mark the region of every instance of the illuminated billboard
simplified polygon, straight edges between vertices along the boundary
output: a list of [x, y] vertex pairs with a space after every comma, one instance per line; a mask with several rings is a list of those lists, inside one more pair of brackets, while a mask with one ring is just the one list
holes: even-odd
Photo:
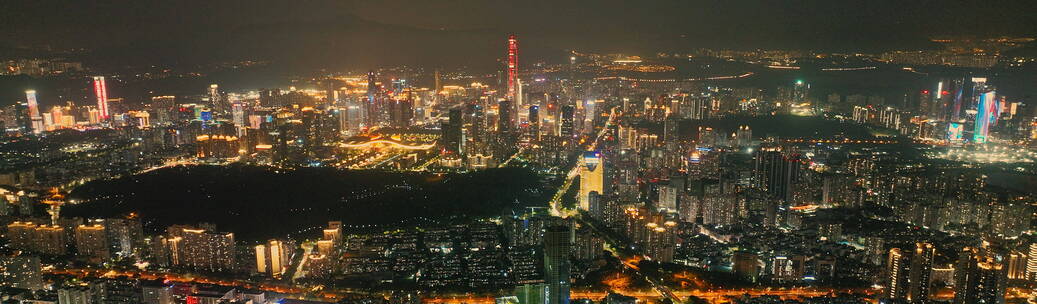
[[995, 97], [995, 93], [991, 91], [992, 92], [986, 92], [980, 95], [978, 105], [973, 138], [974, 143], [986, 143], [988, 139], [989, 131], [990, 126], [996, 122], [997, 116], [998, 102]]
[[949, 123], [947, 133], [947, 139], [951, 141], [959, 141], [963, 140], [964, 134], [964, 128], [963, 124], [959, 123]]

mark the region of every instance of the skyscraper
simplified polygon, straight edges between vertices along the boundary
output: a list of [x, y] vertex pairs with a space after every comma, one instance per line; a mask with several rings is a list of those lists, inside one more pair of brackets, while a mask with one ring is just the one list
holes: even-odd
[[910, 263], [908, 255], [904, 251], [899, 248], [892, 248], [889, 252], [886, 267], [887, 285], [884, 296], [888, 299], [895, 300], [906, 300], [909, 281]]
[[1002, 255], [991, 252], [989, 248], [966, 248], [959, 254], [959, 258], [954, 275], [954, 304], [969, 304], [982, 303], [1001, 304], [1005, 303], [1005, 295], [1007, 284], [1007, 280], [1004, 257]]
[[94, 76], [93, 79], [94, 89], [100, 121], [105, 121], [109, 119], [110, 115], [109, 110], [107, 90], [106, 86], [106, 82], [104, 76]]
[[514, 125], [513, 120], [512, 101], [505, 99], [501, 99], [498, 103], [498, 122], [497, 131], [501, 133], [507, 133], [511, 132]]
[[258, 272], [268, 274], [272, 276], [277, 277], [287, 271], [290, 262], [292, 250], [291, 242], [286, 242], [278, 240], [271, 240], [266, 244], [260, 244], [255, 246], [256, 264]]
[[33, 134], [38, 134], [42, 133], [45, 127], [43, 123], [43, 119], [40, 114], [37, 98], [35, 90], [27, 90], [26, 93], [26, 98], [28, 106], [28, 113], [31, 123], [30, 127]]
[[1029, 244], [1029, 250], [1028, 254], [1029, 258], [1027, 261], [1026, 271], [1028, 280], [1033, 281], [1037, 280], [1037, 242]]
[[517, 86], [520, 84], [517, 82], [518, 74], [518, 50], [517, 39], [515, 35], [510, 35], [508, 38], [507, 52], [508, 56], [507, 60], [508, 88], [508, 98], [515, 100], [518, 92]]
[[539, 106], [532, 105], [529, 106], [527, 118], [529, 122], [529, 135], [532, 141], [540, 141], [540, 126], [541, 124], [539, 112]]
[[580, 171], [579, 210], [590, 210], [590, 196], [593, 192], [599, 195], [604, 195], [604, 160], [600, 151], [585, 151], [582, 157]]
[[988, 139], [990, 126], [997, 120], [997, 117], [1000, 107], [996, 98], [994, 91], [988, 91], [979, 94], [973, 137], [973, 141], [979, 144], [986, 143]]
[[908, 278], [909, 280], [907, 295], [908, 302], [916, 303], [926, 303], [929, 299], [930, 293], [931, 277], [933, 270], [933, 262], [935, 255], [935, 248], [931, 243], [916, 243], [916, 247], [913, 255], [911, 259], [910, 269]]
[[75, 228], [75, 235], [77, 255], [90, 261], [96, 263], [108, 260], [111, 257], [108, 244], [108, 239], [104, 225], [98, 224], [92, 224], [90, 225], [81, 225]]
[[228, 110], [224, 106], [223, 98], [219, 91], [218, 84], [211, 84], [208, 90], [208, 94], [209, 98], [210, 106], [216, 109], [223, 110]]
[[378, 90], [376, 83], [376, 75], [374, 71], [369, 71], [368, 76], [367, 100], [365, 104], [367, 117], [366, 125], [370, 127], [378, 123], [378, 117], [380, 116], [378, 104], [376, 97]]
[[546, 284], [548, 285], [547, 299], [546, 304], [568, 304], [570, 295], [570, 274], [569, 253], [571, 245], [571, 228], [566, 225], [555, 225], [546, 227], [544, 237], [544, 271]]
[[462, 150], [462, 128], [463, 124], [462, 117], [462, 111], [460, 107], [456, 107], [449, 110], [448, 116], [448, 120], [441, 125], [443, 147], [442, 148], [444, 153], [456, 155], [460, 155]]
[[563, 137], [563, 140], [571, 140], [575, 134], [574, 135], [575, 112], [575, 108], [571, 105], [565, 105], [561, 107], [560, 116], [559, 132], [559, 136]]
[[793, 187], [798, 178], [800, 167], [800, 163], [797, 155], [787, 155], [780, 151], [773, 150], [771, 151], [760, 151], [756, 154], [755, 165], [755, 173], [757, 186], [765, 190], [771, 198], [777, 199], [788, 203], [792, 198]]

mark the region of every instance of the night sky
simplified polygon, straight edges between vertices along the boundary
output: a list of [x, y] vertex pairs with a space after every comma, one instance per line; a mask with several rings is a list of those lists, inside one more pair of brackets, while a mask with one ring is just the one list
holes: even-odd
[[496, 1], [474, 0], [434, 1], [152, 1], [45, 1], [14, 0], [0, 2], [0, 51], [7, 53], [27, 52], [26, 48], [89, 48], [94, 59], [126, 62], [191, 63], [228, 59], [269, 59], [301, 65], [331, 67], [413, 64], [434, 65], [492, 64], [500, 54], [505, 34], [514, 32], [521, 37], [525, 58], [535, 60], [565, 49], [652, 53], [663, 50], [687, 50], [695, 48], [781, 48], [876, 51], [891, 48], [932, 48], [926, 38], [944, 35], [985, 37], [1001, 35], [1037, 35], [1037, 1], [914, 1], [892, 0], [862, 1], [730, 1]]

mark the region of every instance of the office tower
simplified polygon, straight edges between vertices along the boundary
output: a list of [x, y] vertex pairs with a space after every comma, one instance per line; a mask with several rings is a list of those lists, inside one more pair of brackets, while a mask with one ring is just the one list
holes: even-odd
[[93, 263], [99, 263], [110, 259], [108, 240], [104, 225], [95, 223], [88, 225], [80, 225], [75, 228], [75, 235], [77, 255]]
[[574, 106], [570, 105], [565, 105], [561, 107], [559, 122], [559, 135], [565, 140], [571, 140], [575, 136], [574, 132], [575, 124], [575, 110]]
[[517, 83], [518, 73], [518, 49], [517, 40], [515, 35], [510, 35], [508, 38], [507, 53], [508, 56], [507, 61], [507, 72], [508, 76], [507, 85], [508, 86], [507, 90], [508, 98], [514, 101], [518, 92], [517, 89], [518, 81]]
[[527, 118], [529, 122], [529, 135], [533, 141], [539, 141], [541, 137], [540, 130], [541, 122], [539, 114], [539, 106], [534, 105], [529, 106]]
[[514, 125], [512, 107], [512, 101], [507, 99], [502, 99], [498, 101], [498, 117], [497, 132], [502, 133], [510, 133], [512, 130]]
[[278, 277], [287, 271], [291, 260], [291, 256], [294, 249], [291, 242], [286, 242], [278, 240], [271, 240], [266, 244], [259, 244], [254, 247], [255, 251], [257, 271], [263, 273], [276, 277]]
[[378, 118], [380, 114], [380, 110], [378, 105], [377, 96], [378, 89], [376, 83], [376, 75], [374, 71], [369, 71], [368, 74], [367, 99], [365, 105], [367, 120], [365, 125], [369, 127], [378, 124]]
[[959, 255], [959, 259], [955, 268], [954, 279], [954, 304], [969, 304], [982, 303], [1001, 304], [1005, 303], [1005, 296], [1007, 281], [1006, 270], [1004, 266], [1004, 257], [998, 254], [990, 252], [989, 248], [976, 248], [966, 247]]
[[34, 290], [43, 289], [43, 281], [41, 275], [41, 265], [39, 257], [20, 255], [15, 256], [0, 256], [0, 286], [20, 288]]
[[669, 118], [664, 120], [663, 125], [663, 141], [668, 145], [666, 146], [675, 148], [676, 144], [679, 139], [679, 120], [675, 118]]
[[106, 83], [104, 76], [94, 76], [93, 78], [94, 90], [99, 118], [100, 121], [105, 121], [110, 118], [108, 98], [107, 92]]
[[598, 195], [604, 195], [604, 160], [601, 151], [585, 151], [582, 157], [580, 171], [579, 210], [590, 210], [590, 194], [595, 193]]
[[390, 125], [397, 128], [405, 128], [410, 126], [412, 122], [414, 114], [413, 105], [413, 101], [409, 96], [404, 99], [395, 99], [391, 100], [390, 109]]
[[545, 281], [548, 286], [547, 299], [546, 304], [568, 304], [570, 295], [570, 272], [569, 253], [571, 245], [571, 238], [572, 234], [571, 227], [564, 225], [553, 225], [545, 228], [544, 239], [544, 267]]
[[33, 134], [38, 134], [42, 133], [45, 129], [43, 119], [40, 114], [39, 107], [35, 90], [29, 90], [25, 92], [26, 94], [26, 98], [28, 106], [28, 115], [31, 123], [30, 127]]
[[986, 143], [988, 139], [990, 126], [996, 122], [1000, 107], [994, 91], [988, 91], [986, 92], [982, 92], [978, 97], [977, 111], [973, 135], [973, 141], [978, 144]]
[[142, 291], [142, 297], [143, 303], [152, 304], [174, 304], [173, 295], [173, 285], [165, 283], [161, 281], [147, 281], [141, 283]]
[[908, 283], [907, 300], [911, 302], [920, 303], [924, 303], [929, 300], [930, 294], [931, 277], [933, 270], [933, 260], [935, 256], [935, 248], [931, 243], [916, 243], [916, 247], [911, 260], [910, 268], [908, 278]]
[[950, 99], [949, 114], [949, 121], [959, 121], [962, 117], [962, 110], [964, 94], [965, 90], [964, 79], [958, 78], [959, 79], [950, 80], [947, 97]]
[[462, 151], [462, 145], [463, 137], [462, 133], [463, 119], [462, 111], [460, 107], [450, 108], [448, 115], [448, 120], [441, 125], [443, 148], [443, 152], [455, 155], [460, 155]]
[[762, 150], [756, 153], [755, 162], [755, 182], [757, 187], [765, 190], [770, 197], [784, 202], [788, 202], [792, 199], [792, 195], [794, 184], [798, 181], [798, 177], [800, 169], [800, 162], [797, 155], [788, 155], [782, 152], [773, 150], [769, 151]]

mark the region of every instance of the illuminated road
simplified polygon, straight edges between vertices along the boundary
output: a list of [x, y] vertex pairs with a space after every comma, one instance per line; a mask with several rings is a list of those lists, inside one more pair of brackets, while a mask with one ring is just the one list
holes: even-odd
[[[564, 182], [563, 183], [549, 202], [551, 209], [551, 214], [555, 216], [564, 217], [568, 217], [574, 214], [572, 211], [566, 211], [561, 209], [561, 201], [567, 191], [571, 186], [576, 176], [578, 176], [581, 168], [579, 160], [577, 160], [573, 167], [568, 173]], [[586, 151], [594, 150], [599, 142], [607, 132], [610, 125], [613, 124], [616, 117], [616, 107], [611, 107], [609, 118], [599, 132], [586, 148]]]

